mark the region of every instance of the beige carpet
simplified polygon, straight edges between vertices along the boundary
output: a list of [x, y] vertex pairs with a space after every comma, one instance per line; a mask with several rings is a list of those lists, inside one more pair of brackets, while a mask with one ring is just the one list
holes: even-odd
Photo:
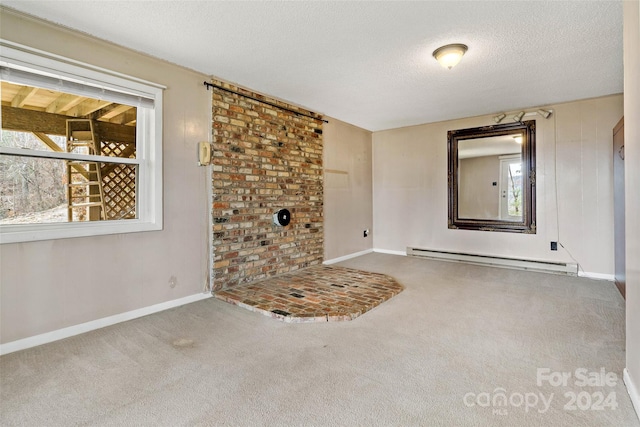
[[[405, 285], [406, 291], [350, 322], [295, 324], [285, 323], [211, 299], [0, 358], [1, 401], [0, 426], [136, 425], [323, 426], [418, 425], [435, 426], [640, 426], [621, 378], [624, 361], [624, 304], [613, 285], [607, 282], [377, 254], [370, 254], [339, 265], [389, 274]], [[602, 368], [617, 375], [615, 386], [576, 386], [574, 377], [564, 386], [536, 385], [536, 368], [549, 368], [550, 372], [598, 371]], [[615, 396], [618, 408], [590, 409], [598, 394]], [[547, 411], [541, 403], [527, 409], [518, 396], [533, 401], [533, 394], [549, 399], [554, 394]], [[582, 396], [582, 409], [568, 410], [569, 393]], [[501, 391], [511, 400], [501, 407]], [[485, 406], [486, 396], [497, 402]]]

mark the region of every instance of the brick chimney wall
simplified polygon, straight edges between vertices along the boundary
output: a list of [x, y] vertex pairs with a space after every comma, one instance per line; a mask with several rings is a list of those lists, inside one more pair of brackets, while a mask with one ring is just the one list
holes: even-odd
[[[212, 91], [213, 101], [213, 251], [214, 259], [213, 274], [215, 290], [250, 282], [321, 263], [323, 256], [323, 158], [322, 120], [304, 116], [213, 87]], [[277, 100], [218, 80], [212, 80], [213, 84], [315, 117], [321, 116]], [[291, 223], [284, 227], [273, 225], [273, 213], [284, 207], [291, 212]]]

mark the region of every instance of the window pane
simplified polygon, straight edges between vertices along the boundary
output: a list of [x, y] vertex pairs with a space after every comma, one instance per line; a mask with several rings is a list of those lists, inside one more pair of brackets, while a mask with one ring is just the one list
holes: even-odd
[[[2, 125], [3, 129], [2, 146], [8, 147], [61, 152], [69, 152], [131, 158], [136, 158], [136, 136], [137, 108], [133, 106], [31, 86], [22, 85], [1, 81], [2, 105]], [[29, 137], [13, 135], [25, 133]]]
[[10, 148], [19, 148], [33, 150], [48, 151], [52, 151], [43, 141], [43, 139], [49, 138], [54, 144], [60, 147], [60, 151], [66, 151], [66, 139], [64, 136], [50, 135], [43, 135], [47, 138], [40, 139], [32, 133], [9, 131], [3, 130], [1, 139], [0, 140], [0, 146]]
[[508, 212], [509, 216], [522, 217], [522, 183], [521, 162], [509, 163], [509, 176], [508, 199]]
[[136, 180], [137, 166], [133, 165], [63, 160], [0, 155], [0, 224], [30, 224], [127, 219], [137, 218], [136, 193]]
[[11, 156], [0, 156], [0, 223], [5, 224], [39, 223], [44, 222], [67, 222], [65, 188], [64, 184], [66, 175], [64, 161], [58, 160], [50, 160]]

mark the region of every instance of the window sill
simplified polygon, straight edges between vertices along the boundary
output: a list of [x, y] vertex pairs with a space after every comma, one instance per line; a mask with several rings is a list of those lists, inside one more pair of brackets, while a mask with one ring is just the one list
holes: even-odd
[[162, 230], [162, 225], [161, 221], [153, 222], [148, 222], [132, 219], [126, 220], [102, 221], [90, 223], [28, 224], [22, 225], [8, 225], [0, 227], [0, 244], [5, 244], [48, 240], [73, 238], [117, 234]]

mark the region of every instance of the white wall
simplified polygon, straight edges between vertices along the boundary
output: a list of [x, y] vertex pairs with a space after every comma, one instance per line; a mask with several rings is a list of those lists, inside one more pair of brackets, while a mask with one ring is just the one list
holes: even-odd
[[[499, 197], [500, 183], [500, 168], [501, 166], [499, 156], [484, 156], [470, 158], [460, 159], [459, 164], [459, 180], [458, 209], [460, 218], [473, 218], [492, 219], [496, 220], [500, 218], [500, 201]], [[496, 185], [492, 185], [495, 181]]]
[[325, 226], [324, 259], [329, 260], [371, 249], [373, 244], [373, 239], [371, 233], [368, 238], [363, 237], [364, 228], [373, 232], [372, 205], [372, 168], [371, 132], [332, 118], [327, 118], [329, 122], [323, 126], [324, 156], [324, 221]]
[[[0, 249], [1, 315], [0, 342], [5, 343], [168, 301], [201, 293], [207, 280], [208, 222], [207, 171], [195, 164], [195, 147], [198, 140], [209, 140], [211, 128], [211, 97], [202, 84], [206, 76], [92, 38], [3, 9], [0, 18], [0, 36], [4, 39], [168, 86], [164, 96], [164, 138], [163, 142], [164, 172], [164, 227], [162, 231], [1, 245]], [[171, 276], [177, 277], [177, 286], [171, 288], [168, 283]]]
[[625, 1], [624, 6], [624, 87], [625, 97], [624, 102], [625, 124], [625, 160], [626, 258], [626, 365], [628, 377], [628, 388], [634, 392], [636, 410], [640, 416], [640, 365], [640, 204], [640, 47], [640, 4], [636, 1]]
[[[373, 136], [374, 244], [375, 249], [403, 251], [409, 246], [431, 249], [554, 261], [572, 262], [574, 256], [585, 272], [612, 276], [614, 272], [613, 237], [612, 130], [623, 114], [623, 96], [617, 95], [607, 97], [546, 106], [555, 111], [549, 119], [526, 117], [537, 121], [536, 145], [537, 149], [537, 235], [447, 229], [447, 130], [494, 125], [491, 115], [376, 132]], [[550, 251], [550, 242], [559, 240], [569, 252], [560, 247], [557, 252]], [[556, 205], [556, 147], [557, 145], [558, 201]]]

